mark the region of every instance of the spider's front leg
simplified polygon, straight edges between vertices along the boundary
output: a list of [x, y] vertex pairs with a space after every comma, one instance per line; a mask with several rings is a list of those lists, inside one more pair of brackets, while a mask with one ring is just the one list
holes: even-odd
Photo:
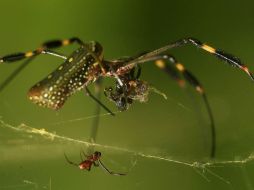
[[33, 57], [42, 54], [47, 54], [63, 58], [64, 59], [66, 59], [66, 57], [58, 53], [54, 52], [48, 49], [60, 48], [58, 47], [69, 45], [75, 42], [76, 42], [81, 45], [82, 44], [83, 44], [81, 40], [77, 38], [69, 38], [71, 39], [59, 40], [54, 40], [43, 43], [40, 47], [32, 51], [15, 53], [13, 54], [7, 55], [0, 58], [0, 63], [8, 63], [18, 61], [23, 59]]
[[243, 71], [254, 81], [254, 77], [252, 73], [250, 72], [248, 67], [242, 63], [242, 61], [237, 57], [220, 49], [217, 49], [213, 47], [194, 38], [190, 38], [185, 38], [181, 39], [162, 47], [149, 52], [141, 55], [130, 61], [125, 63], [118, 71], [118, 72], [122, 72], [134, 67], [137, 64], [146, 62], [150, 60], [154, 57], [159, 56], [163, 54], [169, 50], [175, 48], [187, 45], [188, 44], [192, 45], [201, 49], [207, 52], [232, 66], [237, 68]]
[[25, 69], [25, 68], [34, 58], [35, 57], [41, 54], [46, 54], [62, 58], [63, 60], [67, 59], [66, 56], [63, 55], [59, 53], [57, 53], [49, 49], [57, 48], [63, 46], [69, 45], [75, 42], [79, 44], [83, 44], [81, 40], [77, 38], [73, 37], [75, 38], [72, 38], [64, 40], [54, 40], [43, 43], [40, 47], [32, 51], [15, 53], [13, 54], [6, 55], [0, 58], [0, 64], [3, 63], [11, 63], [28, 58], [24, 63], [23, 63], [6, 78], [0, 85], [0, 93], [21, 71]]

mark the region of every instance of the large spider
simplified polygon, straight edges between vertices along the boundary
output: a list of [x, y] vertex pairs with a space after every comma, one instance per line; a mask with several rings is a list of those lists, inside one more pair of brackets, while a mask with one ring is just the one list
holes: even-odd
[[[86, 89], [86, 94], [102, 106], [105, 110], [114, 115], [111, 111], [94, 96], [90, 92], [87, 86], [102, 77], [112, 77], [116, 79], [116, 83], [115, 88], [110, 87], [105, 89], [104, 93], [109, 99], [115, 103], [118, 109], [122, 111], [127, 109], [136, 100], [142, 102], [146, 101], [149, 91], [153, 89], [147, 82], [139, 79], [141, 71], [138, 65], [142, 63], [154, 61], [157, 66], [168, 74], [172, 78], [177, 81], [181, 87], [184, 83], [182, 77], [195, 88], [198, 93], [202, 96], [208, 112], [210, 120], [212, 139], [211, 158], [215, 155], [215, 144], [216, 139], [215, 134], [214, 120], [206, 95], [202, 86], [195, 76], [190, 72], [170, 54], [169, 55], [167, 50], [188, 44], [193, 45], [204, 50], [229, 64], [242, 70], [254, 81], [254, 78], [247, 67], [236, 57], [221, 50], [216, 49], [193, 38], [184, 38], [155, 50], [134, 56], [111, 60], [105, 60], [103, 56], [103, 47], [97, 42], [93, 41], [85, 43], [78, 38], [73, 38], [65, 40], [55, 40], [44, 43], [36, 50], [23, 53], [17, 53], [5, 56], [0, 59], [0, 63], [7, 63], [29, 58], [29, 59], [13, 72], [0, 86], [0, 92], [36, 55], [45, 54], [56, 56], [64, 60], [63, 64], [45, 78], [36, 84], [29, 90], [28, 95], [29, 99], [40, 106], [56, 110], [61, 108], [69, 96], [82, 89]], [[68, 57], [50, 50], [56, 48], [74, 43], [75, 42], [81, 46]], [[135, 69], [138, 68], [137, 72], [135, 77]]]

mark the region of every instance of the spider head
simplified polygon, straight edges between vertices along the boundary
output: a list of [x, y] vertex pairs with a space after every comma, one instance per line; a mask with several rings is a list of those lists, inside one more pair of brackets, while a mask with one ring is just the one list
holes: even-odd
[[95, 151], [93, 155], [94, 159], [97, 160], [101, 157], [101, 152]]

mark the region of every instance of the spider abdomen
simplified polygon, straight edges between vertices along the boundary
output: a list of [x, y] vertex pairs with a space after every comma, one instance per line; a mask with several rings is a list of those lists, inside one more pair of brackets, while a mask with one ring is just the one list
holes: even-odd
[[62, 64], [55, 70], [45, 78], [32, 87], [28, 92], [28, 96], [31, 101], [40, 106], [45, 107], [56, 110], [62, 107], [67, 99], [76, 92], [80, 90], [90, 82], [96, 79], [99, 67], [93, 55], [84, 48], [86, 47], [82, 47], [77, 50]]

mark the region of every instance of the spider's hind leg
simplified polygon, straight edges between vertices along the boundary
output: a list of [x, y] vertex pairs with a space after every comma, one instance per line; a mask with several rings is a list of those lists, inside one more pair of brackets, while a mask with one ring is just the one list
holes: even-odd
[[[211, 108], [205, 93], [204, 89], [201, 84], [191, 72], [186, 69], [185, 69], [184, 65], [178, 62], [173, 56], [169, 55], [160, 55], [162, 56], [157, 56], [155, 60], [155, 65], [164, 71], [172, 78], [176, 81], [178, 82], [179, 86], [183, 87], [184, 83], [179, 74], [182, 74], [184, 78], [190, 85], [194, 87], [197, 92], [202, 96], [204, 102], [210, 119], [211, 135], [211, 139], [212, 143], [211, 144], [211, 148], [210, 157], [215, 157], [216, 145], [216, 132], [215, 128], [214, 119]], [[167, 64], [166, 65], [166, 61], [170, 61], [168, 62], [172, 64], [171, 65]]]

